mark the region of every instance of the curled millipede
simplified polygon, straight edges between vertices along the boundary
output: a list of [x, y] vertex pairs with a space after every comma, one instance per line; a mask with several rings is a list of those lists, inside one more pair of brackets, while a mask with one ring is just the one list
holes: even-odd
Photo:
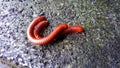
[[79, 33], [83, 32], [83, 27], [81, 26], [68, 26], [68, 25], [64, 23], [57, 26], [53, 31], [54, 32], [52, 32], [48, 35], [45, 37], [42, 36], [43, 32], [47, 26], [48, 25], [47, 20], [45, 16], [40, 16], [36, 18], [35, 18], [29, 25], [27, 29], [27, 36], [30, 42], [32, 42], [34, 44], [41, 44], [42, 45], [47, 44], [54, 40], [56, 37], [66, 34], [75, 33]]

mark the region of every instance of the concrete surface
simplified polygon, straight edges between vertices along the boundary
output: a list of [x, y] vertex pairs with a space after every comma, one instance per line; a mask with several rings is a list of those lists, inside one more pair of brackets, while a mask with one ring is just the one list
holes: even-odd
[[[0, 58], [4, 60], [10, 61], [11, 64], [19, 66], [23, 68], [120, 68], [120, 0], [0, 0]], [[69, 35], [65, 38], [56, 42], [43, 46], [38, 47], [34, 45], [29, 42], [28, 41], [26, 34], [26, 30], [29, 24], [35, 17], [39, 16], [42, 15], [46, 16], [50, 24], [45, 32], [45, 35], [49, 34], [58, 24], [65, 22], [70, 25], [80, 25], [84, 26], [86, 34], [84, 37], [82, 34], [75, 34]]]

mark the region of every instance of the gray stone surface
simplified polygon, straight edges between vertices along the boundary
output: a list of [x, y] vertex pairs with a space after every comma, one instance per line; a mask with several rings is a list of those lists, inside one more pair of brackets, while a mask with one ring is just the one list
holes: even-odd
[[14, 64], [7, 60], [1, 59], [0, 60], [0, 68], [21, 68], [23, 67], [18, 66], [15, 64]]
[[[61, 0], [0, 0], [0, 58], [6, 60], [7, 60], [16, 65], [28, 68], [120, 68], [120, 0], [67, 0], [69, 1]], [[49, 34], [53, 29], [55, 27], [59, 24], [65, 22], [70, 25], [80, 25], [84, 26], [86, 34], [84, 37], [82, 34], [77, 34], [69, 35], [65, 38], [64, 39], [44, 46], [40, 46], [38, 47], [34, 45], [29, 42], [28, 41], [26, 34], [26, 30], [29, 24], [35, 17], [39, 16], [42, 15], [46, 16], [50, 24], [45, 32], [45, 35]]]

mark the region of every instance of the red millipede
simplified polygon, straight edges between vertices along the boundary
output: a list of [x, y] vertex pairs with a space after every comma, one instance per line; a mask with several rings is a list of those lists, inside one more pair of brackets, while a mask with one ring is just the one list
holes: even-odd
[[42, 45], [47, 44], [54, 40], [56, 37], [66, 34], [74, 33], [78, 33], [83, 32], [83, 27], [81, 26], [69, 26], [66, 24], [65, 23], [63, 24], [58, 25], [58, 27], [57, 27], [52, 31], [54, 32], [52, 32], [48, 35], [45, 37], [42, 36], [43, 32], [47, 26], [48, 25], [47, 20], [45, 16], [40, 16], [36, 18], [29, 24], [29, 25], [27, 29], [27, 37], [31, 43], [32, 42], [34, 44], [38, 44]]

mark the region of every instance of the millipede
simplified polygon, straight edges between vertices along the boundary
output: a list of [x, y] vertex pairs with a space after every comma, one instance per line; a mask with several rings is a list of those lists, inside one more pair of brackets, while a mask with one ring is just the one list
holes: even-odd
[[51, 33], [46, 36], [42, 37], [44, 36], [42, 35], [45, 29], [48, 25], [48, 24], [47, 20], [45, 16], [38, 16], [40, 17], [36, 17], [29, 25], [27, 29], [27, 37], [30, 42], [34, 44], [40, 45], [44, 45], [49, 43], [53, 41], [56, 37], [61, 36], [67, 34], [78, 33], [82, 33], [84, 29], [83, 28], [81, 25], [68, 26], [66, 23], [59, 24]]

